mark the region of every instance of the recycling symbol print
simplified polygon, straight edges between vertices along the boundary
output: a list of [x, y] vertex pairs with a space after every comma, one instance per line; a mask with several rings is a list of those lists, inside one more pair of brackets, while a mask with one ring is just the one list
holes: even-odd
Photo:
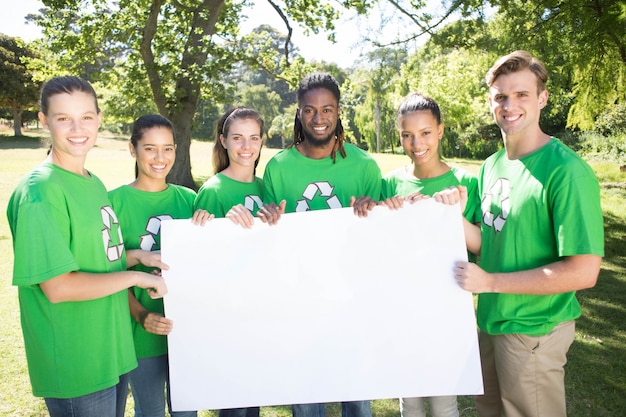
[[244, 199], [244, 204], [245, 208], [249, 210], [250, 212], [254, 213], [255, 209], [255, 207], [260, 209], [263, 205], [262, 199], [259, 196], [255, 195], [247, 195]]
[[313, 200], [319, 192], [319, 195], [326, 198], [327, 207], [332, 209], [337, 208], [342, 208], [341, 203], [336, 195], [333, 195], [334, 187], [329, 184], [331, 183], [324, 181], [326, 182], [316, 182], [308, 185], [302, 195], [305, 198], [297, 201], [296, 212], [302, 212], [310, 210], [309, 202]]
[[148, 233], [140, 236], [140, 249], [147, 251], [153, 251], [157, 241], [156, 237], [159, 235], [160, 231], [161, 222], [164, 220], [170, 220], [173, 218], [169, 215], [160, 215], [158, 216], [153, 216], [148, 219], [147, 225], [145, 229]]
[[489, 227], [493, 227], [496, 232], [500, 232], [503, 228], [510, 210], [510, 190], [511, 188], [509, 180], [504, 178], [499, 178], [484, 195], [481, 205], [483, 213], [483, 223]]
[[[104, 246], [108, 260], [112, 262], [120, 260], [124, 251], [124, 247], [121, 230], [117, 217], [111, 207], [106, 206], [101, 208], [101, 215], [103, 224], [105, 227], [102, 231], [102, 237]], [[114, 242], [113, 238], [117, 238]]]

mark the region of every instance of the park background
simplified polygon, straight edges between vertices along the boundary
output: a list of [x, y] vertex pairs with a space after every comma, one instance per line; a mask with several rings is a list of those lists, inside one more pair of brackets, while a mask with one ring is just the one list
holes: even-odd
[[[348, 140], [373, 153], [384, 173], [406, 163], [395, 129], [395, 109], [401, 98], [412, 90], [430, 95], [440, 103], [446, 128], [441, 151], [450, 163], [476, 171], [482, 160], [502, 146], [501, 137], [488, 112], [484, 74], [497, 57], [517, 49], [526, 49], [545, 61], [550, 73], [548, 106], [542, 113], [541, 125], [545, 131], [558, 137], [589, 161], [601, 181], [607, 250], [597, 286], [578, 293], [584, 310], [570, 354], [566, 377], [569, 416], [626, 416], [626, 171], [626, 1], [488, 0], [426, 1], [358, 0], [347, 2], [264, 2], [278, 18], [270, 24], [252, 2], [213, 0], [126, 0], [114, 1], [44, 0], [39, 11], [27, 16], [28, 25], [36, 25], [42, 35], [32, 40], [0, 35], [0, 210], [5, 213], [7, 200], [19, 177], [44, 158], [46, 144], [36, 119], [38, 93], [42, 82], [54, 75], [75, 74], [90, 80], [98, 92], [104, 118], [101, 137], [87, 164], [110, 188], [132, 181], [132, 162], [125, 144], [132, 121], [141, 114], [158, 112], [173, 120], [178, 143], [177, 162], [169, 181], [196, 188], [211, 175], [210, 150], [215, 120], [229, 106], [241, 104], [257, 108], [266, 120], [267, 141], [258, 175], [271, 155], [290, 142], [295, 110], [295, 89], [302, 75], [314, 70], [330, 71], [342, 86], [342, 118]], [[0, 218], [0, 312], [2, 319], [0, 414], [23, 416], [45, 415], [42, 401], [31, 396], [24, 356], [16, 293], [11, 284], [12, 257], [11, 240], [5, 215]], [[398, 417], [397, 400], [380, 400], [372, 403], [375, 416]], [[301, 47], [295, 41], [308, 36], [318, 39], [321, 34], [344, 45], [344, 56], [321, 41]], [[471, 399], [460, 398], [462, 416], [475, 416]], [[289, 415], [288, 407], [263, 409], [264, 417]], [[346, 30], [354, 36], [346, 48]], [[335, 406], [330, 416], [339, 415]]]

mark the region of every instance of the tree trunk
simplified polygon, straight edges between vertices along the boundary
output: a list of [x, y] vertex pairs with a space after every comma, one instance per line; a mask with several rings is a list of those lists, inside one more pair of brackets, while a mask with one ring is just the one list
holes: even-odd
[[18, 106], [13, 106], [12, 108], [13, 118], [14, 126], [13, 124], [14, 132], [14, 136], [22, 136], [21, 125], [22, 127], [22, 108]]
[[195, 182], [192, 175], [191, 170], [190, 150], [192, 123], [197, 103], [197, 98], [195, 105], [190, 104], [184, 105], [182, 111], [170, 114], [168, 117], [171, 121], [174, 127], [176, 143], [176, 161], [167, 177], [167, 182], [175, 184], [182, 185], [197, 191], [198, 187]]

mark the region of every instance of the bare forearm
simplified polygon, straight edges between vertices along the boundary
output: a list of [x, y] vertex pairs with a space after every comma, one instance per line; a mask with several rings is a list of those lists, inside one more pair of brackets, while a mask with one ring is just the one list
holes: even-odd
[[123, 271], [107, 273], [90, 273], [79, 271], [75, 271], [60, 275], [40, 284], [43, 291], [50, 301], [54, 303], [70, 301], [82, 301], [91, 300], [107, 296], [134, 286], [139, 286], [143, 288], [157, 288], [155, 296], [163, 296], [167, 291], [161, 277], [151, 275], [143, 272], [135, 271]]
[[491, 292], [498, 293], [546, 295], [574, 291], [593, 287], [596, 283], [600, 268], [602, 258], [595, 255], [576, 255], [541, 267], [522, 271], [503, 273], [487, 273], [475, 264], [459, 262], [455, 270], [455, 276], [457, 281], [462, 288], [475, 293]]

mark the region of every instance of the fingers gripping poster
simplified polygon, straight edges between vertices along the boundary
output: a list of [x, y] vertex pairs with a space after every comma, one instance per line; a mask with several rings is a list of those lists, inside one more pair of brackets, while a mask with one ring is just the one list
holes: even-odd
[[398, 211], [377, 206], [366, 218], [358, 218], [350, 208], [284, 214], [277, 225], [271, 227], [257, 220], [253, 228], [245, 229], [226, 219], [214, 219], [203, 227], [194, 225], [188, 220], [165, 220], [162, 225], [162, 259], [170, 268], [163, 272], [169, 291], [164, 300], [166, 316], [175, 322], [168, 338], [172, 410], [192, 410], [441, 395], [470, 395], [483, 393], [472, 294], [459, 288], [453, 277], [453, 262], [467, 259], [460, 207], [443, 205], [431, 199], [407, 205]]

